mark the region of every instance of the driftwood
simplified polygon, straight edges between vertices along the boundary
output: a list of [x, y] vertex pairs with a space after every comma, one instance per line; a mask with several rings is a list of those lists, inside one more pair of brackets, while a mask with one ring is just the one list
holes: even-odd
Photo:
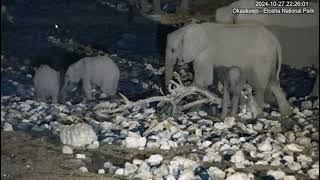
[[[175, 115], [180, 113], [183, 111], [195, 106], [203, 104], [214, 104], [221, 105], [221, 99], [214, 94], [207, 90], [194, 86], [184, 86], [180, 78], [179, 74], [175, 73], [176, 82], [172, 80], [171, 81], [168, 88], [169, 94], [161, 96], [156, 96], [140, 100], [133, 102], [123, 95], [121, 93], [120, 95], [125, 103], [114, 108], [109, 106], [106, 106], [102, 104], [97, 105], [94, 110], [95, 116], [102, 119], [105, 118], [109, 118], [112, 114], [124, 112], [124, 111], [137, 106], [142, 106], [146, 104], [155, 103], [157, 102], [157, 108], [158, 108], [168, 103], [172, 106], [172, 114]], [[186, 97], [191, 95], [199, 95], [203, 98], [186, 104], [181, 104], [182, 100]]]

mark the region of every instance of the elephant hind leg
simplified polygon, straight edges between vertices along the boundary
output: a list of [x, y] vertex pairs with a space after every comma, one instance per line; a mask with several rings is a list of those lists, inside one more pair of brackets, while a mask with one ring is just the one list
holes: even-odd
[[274, 95], [277, 101], [279, 108], [280, 111], [282, 115], [291, 115], [292, 112], [289, 104], [286, 98], [286, 96], [283, 90], [281, 89], [279, 81], [272, 81], [270, 84], [270, 89]]
[[92, 98], [92, 88], [91, 83], [88, 79], [84, 79], [83, 82], [83, 90], [85, 94], [85, 96], [87, 100], [91, 100]]

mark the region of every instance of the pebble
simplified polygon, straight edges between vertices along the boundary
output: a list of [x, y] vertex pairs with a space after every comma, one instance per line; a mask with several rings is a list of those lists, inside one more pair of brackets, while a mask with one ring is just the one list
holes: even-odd
[[13, 130], [13, 128], [11, 124], [7, 122], [5, 122], [3, 126], [3, 131], [8, 132], [12, 132]]
[[313, 111], [306, 109], [305, 111], [304, 109], [302, 113], [307, 117], [308, 117], [313, 115]]
[[305, 148], [296, 144], [292, 144], [294, 143], [287, 145], [286, 145], [284, 149], [287, 150], [294, 152], [302, 152], [304, 149]]
[[146, 137], [125, 137], [127, 138], [123, 141], [124, 147], [128, 148], [143, 149], [144, 149], [144, 146], [145, 148], [147, 142]]
[[309, 170], [307, 171], [309, 172], [307, 172], [310, 178], [313, 179], [318, 179], [319, 177], [319, 168], [313, 168]]
[[216, 167], [210, 167], [208, 170], [208, 172], [209, 176], [213, 179], [225, 179], [226, 173], [220, 169]]
[[105, 174], [105, 170], [103, 169], [99, 169], [98, 172], [98, 174]]
[[69, 146], [64, 145], [62, 149], [62, 153], [65, 154], [69, 154], [67, 155], [73, 154], [73, 149]]
[[312, 109], [313, 105], [311, 101], [303, 101], [301, 104], [301, 109], [303, 110], [308, 109]]
[[178, 179], [179, 180], [190, 180], [197, 179], [195, 175], [194, 174], [193, 170], [191, 169], [186, 169], [182, 171]]
[[151, 155], [147, 160], [146, 158], [146, 162], [147, 162], [151, 165], [149, 166], [153, 166], [158, 165], [162, 162], [163, 158], [161, 155], [157, 154], [155, 155]]
[[85, 167], [80, 167], [79, 170], [84, 173], [88, 172], [88, 169]]
[[115, 175], [122, 176], [123, 176], [125, 171], [124, 170], [123, 168], [118, 168], [115, 173]]
[[76, 158], [79, 159], [86, 159], [86, 155], [84, 154], [76, 154]]
[[300, 163], [293, 162], [291, 163], [290, 163], [287, 165], [290, 170], [294, 171], [298, 171], [302, 168], [300, 164]]
[[279, 112], [273, 111], [271, 112], [271, 116], [276, 117], [281, 117], [281, 114]]
[[237, 173], [235, 173], [232, 175], [227, 177], [226, 180], [248, 180], [249, 179], [247, 174], [243, 173], [235, 172]]
[[124, 176], [129, 176], [134, 175], [134, 174], [138, 169], [138, 167], [134, 164], [133, 164], [126, 162], [125, 165], [124, 172]]
[[286, 174], [283, 172], [279, 170], [278, 171], [270, 170], [268, 172], [267, 170], [267, 175], [272, 176], [277, 180], [283, 179]]
[[268, 139], [262, 142], [262, 143], [258, 145], [258, 149], [263, 152], [270, 152], [272, 150], [272, 146], [270, 140]]
[[296, 177], [291, 175], [285, 175], [283, 180], [296, 180]]

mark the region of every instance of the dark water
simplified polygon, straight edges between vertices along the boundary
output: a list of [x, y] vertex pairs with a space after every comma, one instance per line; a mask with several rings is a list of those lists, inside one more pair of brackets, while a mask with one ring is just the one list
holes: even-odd
[[[2, 4], [6, 5], [8, 11], [14, 18], [14, 24], [6, 23], [3, 24], [1, 36], [1, 53], [10, 56], [15, 56], [24, 59], [31, 59], [32, 63], [36, 65], [43, 63], [49, 64], [56, 69], [64, 68], [81, 57], [54, 46], [47, 41], [48, 36], [52, 36], [66, 38], [71, 38], [75, 41], [109, 53], [117, 53], [122, 56], [139, 55], [142, 57], [153, 56], [160, 56], [165, 46], [166, 33], [172, 31], [173, 28], [161, 26], [141, 16], [136, 11], [122, 13], [106, 6], [104, 6], [93, 0], [79, 0], [75, 1], [55, 0], [27, 1], [28, 0], [18, 0], [14, 1], [6, 1]], [[54, 24], [58, 25], [57, 30]]]

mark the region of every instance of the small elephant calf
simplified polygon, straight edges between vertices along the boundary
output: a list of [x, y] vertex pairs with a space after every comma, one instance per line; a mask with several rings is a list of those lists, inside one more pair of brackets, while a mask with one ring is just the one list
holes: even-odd
[[230, 94], [232, 97], [232, 102], [231, 100], [232, 106], [232, 108], [231, 115], [236, 117], [238, 108], [241, 92], [245, 82], [245, 80], [242, 76], [241, 70], [239, 67], [235, 66], [228, 67], [222, 66], [220, 66], [215, 68], [215, 75], [218, 80], [223, 83], [223, 104], [221, 117], [223, 118], [227, 116], [228, 114], [228, 109], [230, 102]]
[[106, 56], [85, 57], [81, 59], [75, 63], [69, 66], [68, 70], [65, 74], [64, 83], [62, 90], [62, 95], [64, 99], [66, 94], [69, 91], [80, 82], [82, 82], [82, 86], [86, 99], [83, 100], [92, 100], [92, 88], [96, 86], [100, 88], [102, 92], [109, 96], [115, 95], [118, 88], [118, 84], [120, 76], [120, 72], [118, 67], [108, 55], [104, 55]]
[[42, 65], [38, 68], [37, 68], [33, 79], [35, 91], [35, 93], [37, 101], [43, 101], [48, 102], [48, 98], [49, 100], [51, 97], [51, 102], [53, 103], [57, 103], [59, 94], [60, 86], [60, 73], [51, 68], [47, 65]]

